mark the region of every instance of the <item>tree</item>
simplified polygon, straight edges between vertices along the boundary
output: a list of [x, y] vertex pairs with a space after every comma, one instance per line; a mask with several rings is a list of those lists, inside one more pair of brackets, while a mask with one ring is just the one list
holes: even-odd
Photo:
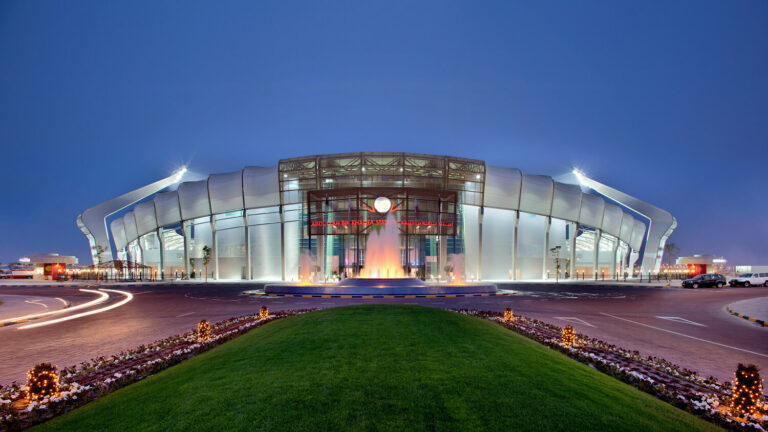
[[93, 249], [95, 253], [96, 261], [95, 263], [97, 266], [101, 264], [102, 259], [101, 255], [108, 250], [104, 246], [100, 245], [96, 245], [91, 249]]
[[208, 246], [206, 245], [202, 248], [203, 254], [203, 264], [205, 268], [206, 271], [205, 280], [207, 282], [208, 275], [207, 268], [210, 262], [212, 249]]
[[674, 261], [679, 255], [680, 250], [678, 246], [674, 243], [666, 243], [663, 252], [667, 259], [667, 263], [670, 267], [674, 262]]
[[562, 247], [558, 245], [551, 249], [550, 250], [551, 253], [556, 267], [556, 282], [560, 281], [559, 280], [559, 275], [561, 267], [561, 258], [559, 257], [559, 253]]

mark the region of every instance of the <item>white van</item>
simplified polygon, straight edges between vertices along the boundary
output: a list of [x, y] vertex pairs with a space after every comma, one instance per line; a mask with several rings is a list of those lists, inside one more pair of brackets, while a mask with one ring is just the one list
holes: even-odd
[[762, 285], [768, 287], [768, 272], [764, 272], [762, 273], [746, 273], [742, 274], [735, 278], [729, 280], [729, 286], [743, 286], [747, 287], [757, 285]]

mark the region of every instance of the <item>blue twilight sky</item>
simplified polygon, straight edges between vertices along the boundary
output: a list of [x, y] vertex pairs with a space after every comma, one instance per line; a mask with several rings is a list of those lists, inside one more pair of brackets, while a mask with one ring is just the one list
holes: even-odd
[[686, 253], [724, 254], [732, 263], [768, 265], [768, 1], [625, 1], [436, 2], [153, 1], [4, 1], [0, 3], [0, 259], [7, 262], [34, 251], [74, 254], [87, 264], [88, 244], [74, 223], [81, 210], [166, 176], [183, 162], [200, 174], [233, 171], [248, 165], [273, 165], [282, 157], [353, 151], [401, 151], [470, 157], [532, 173], [559, 176], [577, 165], [592, 178], [669, 210], [680, 222], [672, 240]]

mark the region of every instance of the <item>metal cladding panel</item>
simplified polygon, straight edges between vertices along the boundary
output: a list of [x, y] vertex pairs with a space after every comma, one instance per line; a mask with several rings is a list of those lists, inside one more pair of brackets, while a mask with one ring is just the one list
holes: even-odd
[[208, 192], [207, 180], [183, 183], [179, 186], [177, 191], [179, 198], [181, 214], [184, 220], [210, 215], [210, 208]]
[[553, 182], [552, 178], [547, 176], [523, 174], [522, 181], [520, 205], [520, 211], [541, 215], [549, 215], [551, 211], [553, 194]]
[[118, 250], [124, 248], [127, 244], [124, 225], [122, 217], [114, 220], [110, 224], [110, 229], [115, 246]]
[[579, 186], [555, 182], [554, 187], [553, 201], [552, 205], [551, 216], [560, 219], [570, 221], [578, 221], [581, 205], [582, 193]]
[[181, 215], [179, 207], [179, 199], [176, 191], [158, 193], [153, 199], [157, 217], [157, 223], [159, 227], [162, 227], [175, 224], [181, 221]]
[[212, 213], [221, 213], [243, 209], [243, 197], [242, 170], [230, 173], [210, 175], [208, 182]]
[[123, 220], [126, 238], [126, 242], [130, 243], [132, 241], [138, 238], [138, 234], [135, 217], [133, 211], [129, 211], [123, 216]]
[[245, 208], [258, 208], [279, 205], [280, 202], [277, 165], [272, 167], [246, 167], [243, 171], [243, 188], [245, 204]]
[[488, 207], [517, 210], [520, 200], [520, 192], [522, 180], [522, 174], [520, 170], [511, 168], [506, 168], [486, 165], [486, 173], [484, 195], [484, 205]]
[[632, 234], [630, 242], [630, 247], [636, 251], [640, 249], [642, 245], [645, 234], [646, 227], [644, 223], [636, 219], [635, 221]]
[[619, 238], [626, 243], [629, 244], [631, 239], [632, 231], [634, 229], [634, 225], [635, 221], [634, 217], [624, 211], [620, 231]]
[[146, 201], [138, 204], [134, 207], [134, 211], [136, 222], [137, 231], [140, 236], [153, 231], [157, 230], [157, 223], [153, 201]]
[[605, 205], [605, 201], [600, 196], [584, 193], [582, 197], [580, 213], [578, 222], [585, 225], [595, 228], [601, 228], [602, 225], [603, 213]]
[[620, 236], [621, 224], [623, 212], [619, 206], [610, 203], [606, 203], [604, 213], [602, 225], [602, 230], [607, 233], [614, 236]]

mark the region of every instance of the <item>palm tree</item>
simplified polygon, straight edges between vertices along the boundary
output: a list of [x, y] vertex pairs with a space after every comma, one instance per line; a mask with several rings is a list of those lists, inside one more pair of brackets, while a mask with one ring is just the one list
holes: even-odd
[[210, 262], [212, 249], [208, 246], [206, 245], [202, 248], [203, 254], [203, 264], [206, 270], [205, 281], [206, 283], [208, 276], [207, 267]]
[[672, 266], [673, 261], [679, 256], [680, 248], [674, 243], [666, 243], [664, 247], [664, 254], [667, 258], [667, 264]]

